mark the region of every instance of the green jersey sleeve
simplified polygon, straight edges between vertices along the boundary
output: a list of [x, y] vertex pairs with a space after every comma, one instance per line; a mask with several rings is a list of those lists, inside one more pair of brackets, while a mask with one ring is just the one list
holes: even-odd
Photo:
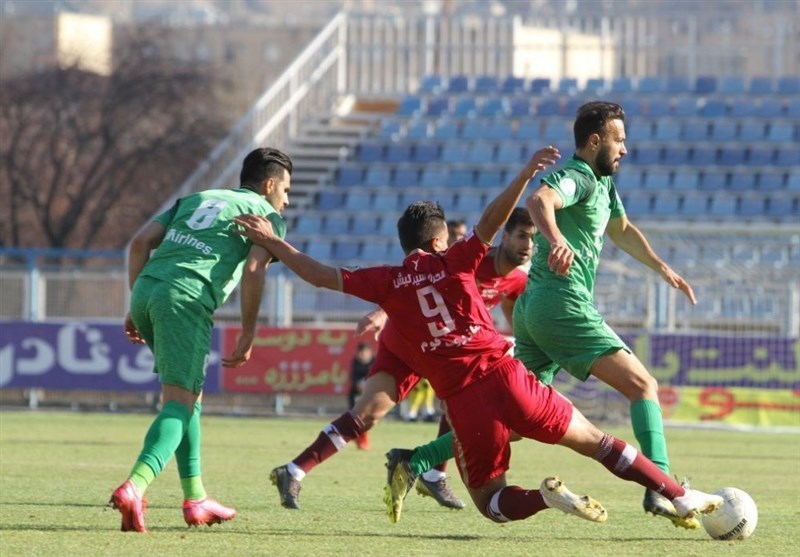
[[560, 197], [565, 208], [576, 204], [591, 196], [594, 190], [594, 181], [580, 179], [579, 173], [568, 172], [566, 168], [549, 175], [542, 179], [541, 181], [556, 191]]
[[618, 218], [625, 214], [626, 214], [622, 201], [617, 191], [613, 179], [610, 182], [610, 192], [609, 190], [610, 202], [609, 206], [610, 214], [610, 218]]
[[154, 220], [166, 228], [168, 228], [177, 213], [180, 200], [179, 198], [170, 208], [157, 216], [156, 216]]

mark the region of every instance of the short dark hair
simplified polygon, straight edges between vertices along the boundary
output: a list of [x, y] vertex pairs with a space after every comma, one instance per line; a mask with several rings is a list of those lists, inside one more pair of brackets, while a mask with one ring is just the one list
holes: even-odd
[[599, 101], [593, 101], [581, 105], [577, 110], [577, 114], [573, 129], [576, 148], [580, 149], [586, 145], [590, 136], [596, 133], [602, 136], [606, 130], [607, 123], [612, 120], [618, 119], [624, 122], [625, 118], [625, 114], [621, 106], [615, 103]]
[[430, 246], [426, 246], [446, 225], [444, 209], [436, 202], [428, 201], [418, 201], [408, 206], [397, 222], [398, 234], [401, 246], [406, 254], [416, 249], [430, 250]]
[[279, 150], [272, 148], [263, 147], [255, 149], [245, 157], [240, 174], [240, 186], [255, 189], [261, 186], [264, 181], [270, 178], [276, 178], [282, 175], [285, 169], [291, 176], [292, 170], [292, 162], [289, 156]]
[[523, 226], [530, 227], [534, 226], [534, 223], [527, 208], [523, 207], [517, 207], [512, 212], [509, 218], [506, 222], [504, 228], [505, 231], [510, 234], [518, 226]]

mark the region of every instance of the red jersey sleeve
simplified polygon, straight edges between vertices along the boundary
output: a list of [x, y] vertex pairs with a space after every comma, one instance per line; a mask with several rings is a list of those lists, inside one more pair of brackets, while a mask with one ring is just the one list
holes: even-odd
[[379, 305], [384, 301], [392, 285], [393, 267], [385, 266], [383, 267], [373, 267], [351, 270], [344, 268], [340, 270], [342, 281], [342, 292], [353, 295], [364, 300], [373, 302]]
[[465, 238], [454, 243], [445, 253], [444, 257], [449, 272], [454, 274], [461, 273], [467, 273], [474, 274], [486, 254], [491, 246], [484, 243], [477, 235], [473, 229]]

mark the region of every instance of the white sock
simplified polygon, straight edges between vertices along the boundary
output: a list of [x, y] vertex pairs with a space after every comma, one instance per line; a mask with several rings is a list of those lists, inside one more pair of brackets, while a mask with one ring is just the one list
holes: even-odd
[[436, 469], [432, 469], [427, 471], [422, 474], [423, 479], [429, 482], [436, 482], [446, 477], [446, 473]]
[[287, 469], [290, 475], [298, 482], [302, 481], [306, 474], [307, 473], [292, 462], [287, 464]]

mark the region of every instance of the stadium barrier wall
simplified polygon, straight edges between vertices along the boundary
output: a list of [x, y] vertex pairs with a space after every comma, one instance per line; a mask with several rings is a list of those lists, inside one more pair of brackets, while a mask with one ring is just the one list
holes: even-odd
[[[800, 338], [773, 336], [684, 335], [629, 332], [622, 336], [659, 381], [661, 402], [665, 417], [669, 422], [729, 426], [758, 426], [800, 428]], [[158, 392], [160, 388], [153, 370], [153, 359], [148, 347], [131, 344], [124, 336], [121, 324], [78, 321], [59, 322], [4, 322], [0, 330], [0, 389], [26, 389]], [[336, 397], [342, 401], [349, 388], [349, 369], [358, 341], [365, 340], [375, 346], [374, 340], [356, 337], [353, 328], [258, 327], [251, 359], [239, 369], [223, 369], [220, 356], [233, 350], [240, 332], [239, 326], [221, 325], [214, 330], [205, 391], [207, 395], [239, 394], [272, 395], [276, 413], [282, 414], [291, 409], [291, 396], [304, 395]], [[563, 371], [556, 379], [556, 386], [593, 420], [620, 421], [627, 412], [627, 402], [619, 394], [593, 379], [583, 384], [570, 379]]]

